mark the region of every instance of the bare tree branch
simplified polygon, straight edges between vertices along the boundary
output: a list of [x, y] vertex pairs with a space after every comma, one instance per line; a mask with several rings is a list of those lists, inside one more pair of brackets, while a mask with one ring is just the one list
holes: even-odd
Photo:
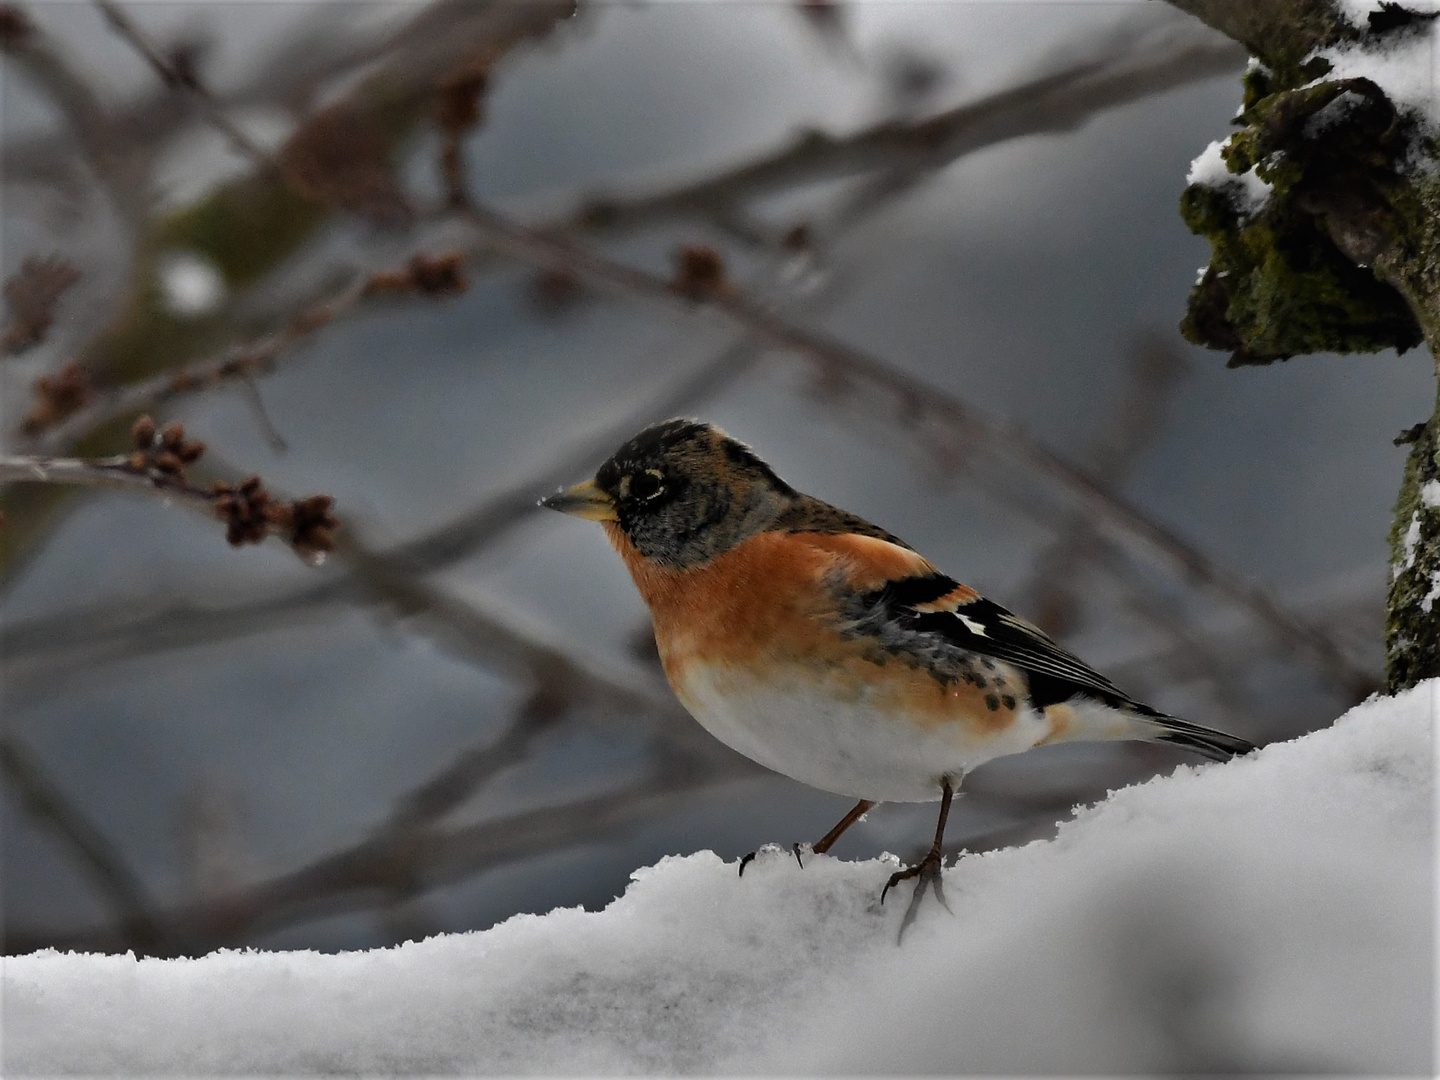
[[141, 879], [124, 860], [107, 837], [74, 805], [62, 789], [49, 777], [37, 758], [12, 731], [0, 733], [0, 768], [27, 810], [41, 823], [48, 826], [74, 856], [76, 862], [115, 911], [117, 926], [112, 930], [123, 947], [159, 948], [167, 939], [153, 912], [155, 907]]
[[202, 81], [196, 71], [178, 66], [165, 55], [116, 0], [93, 0], [109, 25], [135, 49], [153, 69], [167, 87], [183, 91], [197, 103], [207, 122], [226, 136], [238, 151], [262, 168], [279, 168], [276, 158], [257, 143], [231, 120], [219, 102]]
[[[267, 536], [282, 538], [305, 562], [315, 564], [333, 545], [334, 520], [329, 514], [330, 498], [318, 495], [291, 503], [273, 500], [255, 477], [235, 487], [223, 483], [207, 490], [188, 483], [180, 466], [190, 460], [164, 448], [152, 453], [143, 452], [98, 459], [61, 458], [37, 456], [0, 455], [0, 483], [38, 483], [107, 488], [142, 493], [228, 523], [230, 543], [257, 542]], [[165, 458], [178, 457], [173, 467]]]
[[964, 105], [917, 120], [888, 120], [845, 137], [811, 130], [782, 150], [694, 183], [625, 198], [594, 198], [565, 220], [548, 223], [546, 229], [620, 229], [676, 217], [724, 215], [744, 202], [806, 184], [872, 173], [923, 173], [936, 171], [961, 157], [997, 143], [1035, 134], [1074, 130], [1100, 112], [1177, 87], [1239, 70], [1245, 62], [1245, 51], [1230, 40], [1207, 34], [1155, 41], [1136, 54], [1083, 63]]
[[[1097, 481], [1117, 490], [1144, 450], [1160, 432], [1164, 411], [1184, 370], [1185, 359], [1167, 339], [1155, 334], [1145, 334], [1134, 343], [1129, 356], [1129, 377], [1090, 453], [1090, 468]], [[1095, 527], [1088, 514], [1073, 513], [1054, 543], [1037, 559], [1032, 571], [1026, 606], [1034, 621], [1055, 636], [1063, 636], [1081, 588], [1080, 577], [1097, 540]]]
[[[754, 773], [759, 768], [733, 754], [717, 763], [678, 763], [657, 768], [646, 777], [610, 793], [448, 830], [384, 831], [349, 848], [325, 856], [304, 867], [222, 896], [163, 910], [155, 916], [171, 941], [184, 942], [186, 949], [197, 952], [244, 941], [253, 934], [323, 915], [368, 907], [398, 893], [411, 894], [471, 876], [487, 868], [613, 836], [643, 821], [653, 820], [704, 791]], [[40, 946], [97, 950], [115, 948], [115, 932], [105, 927], [75, 931], [6, 927], [4, 949], [11, 954]]]
[[55, 42], [29, 20], [18, 6], [8, 5], [27, 24], [23, 32], [6, 37], [3, 51], [36, 88], [50, 99], [64, 118], [89, 167], [106, 191], [117, 213], [132, 232], [138, 232], [148, 212], [147, 161], [115, 140], [108, 111], [90, 84], [62, 53]]
[[272, 370], [283, 353], [350, 310], [364, 298], [381, 294], [414, 293], [434, 297], [451, 296], [467, 287], [459, 268], [458, 256], [421, 254], [413, 255], [403, 266], [373, 274], [343, 290], [338, 296], [309, 306], [278, 332], [230, 347], [218, 357], [203, 360], [95, 395], [92, 401], [59, 423], [40, 432], [21, 447], [45, 454], [61, 453], [112, 421], [146, 410], [152, 410], [177, 397], [211, 388], [229, 379], [243, 380]]

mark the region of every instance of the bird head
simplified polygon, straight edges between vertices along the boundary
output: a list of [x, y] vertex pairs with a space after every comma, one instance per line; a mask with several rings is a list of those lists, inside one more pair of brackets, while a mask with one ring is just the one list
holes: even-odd
[[767, 528], [798, 496], [756, 453], [711, 424], [680, 418], [647, 428], [619, 447], [592, 478], [541, 501], [542, 506], [605, 523], [614, 541], [618, 532], [645, 557], [663, 565], [684, 567], [703, 563]]

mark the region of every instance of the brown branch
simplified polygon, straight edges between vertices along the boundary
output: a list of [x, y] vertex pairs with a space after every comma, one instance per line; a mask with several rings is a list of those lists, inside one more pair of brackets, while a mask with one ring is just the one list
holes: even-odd
[[279, 163], [275, 157], [252, 139], [229, 118], [220, 103], [205, 85], [192, 67], [178, 65], [166, 56], [116, 0], [94, 0], [95, 4], [113, 30], [126, 40], [147, 62], [166, 86], [184, 92], [197, 103], [207, 122], [226, 136], [238, 151], [262, 168], [279, 169]]
[[331, 498], [317, 495], [291, 502], [273, 499], [254, 476], [236, 486], [220, 483], [207, 490], [187, 482], [183, 469], [205, 451], [202, 443], [185, 443], [183, 427], [175, 423], [159, 434], [146, 417], [136, 424], [137, 449], [130, 454], [96, 459], [0, 455], [0, 483], [38, 483], [108, 488], [147, 494], [220, 520], [228, 525], [227, 537], [232, 545], [260, 541], [271, 535], [283, 539], [306, 563], [315, 564], [334, 546], [335, 519], [330, 515]]
[[540, 738], [554, 729], [565, 713], [570, 702], [549, 695], [542, 689], [535, 692], [518, 717], [499, 739], [466, 751], [399, 800], [384, 828], [391, 831], [412, 829], [435, 822], [464, 803], [487, 782], [506, 769], [523, 762]]
[[1298, 65], [1317, 48], [1358, 35], [1339, 15], [1333, 0], [1168, 0], [1171, 4], [1245, 46], [1251, 52], [1274, 68], [1288, 68]]
[[180, 396], [208, 389], [234, 378], [243, 381], [273, 370], [282, 354], [350, 310], [363, 299], [384, 294], [411, 293], [436, 297], [453, 295], [467, 288], [458, 256], [451, 254], [431, 255], [419, 253], [399, 267], [372, 274], [331, 299], [308, 306], [279, 331], [229, 348], [222, 354], [106, 391], [93, 393], [89, 402], [50, 425], [41, 425], [21, 447], [43, 454], [61, 453], [108, 423], [143, 410], [153, 410]]
[[83, 872], [115, 911], [117, 924], [112, 931], [121, 948], [156, 949], [168, 940], [154, 914], [154, 905], [140, 877], [127, 864], [107, 837], [75, 807], [60, 787], [48, 775], [34, 754], [12, 733], [0, 733], [0, 768], [27, 810], [64, 843]]
[[[381, 57], [397, 45], [395, 32], [355, 26], [340, 8], [321, 5], [310, 12], [304, 24], [291, 32], [223, 97], [228, 108], [275, 107], [298, 116], [326, 83]], [[189, 122], [194, 112], [185, 98], [162, 86], [156, 91], [130, 101], [112, 104], [110, 115], [115, 141], [149, 160]], [[8, 183], [20, 180], [47, 180], [63, 170], [74, 146], [66, 135], [47, 132], [8, 139], [0, 148], [0, 173]]]
[[[250, 935], [323, 915], [369, 907], [396, 894], [416, 894], [512, 861], [607, 838], [694, 799], [697, 794], [753, 773], [759, 768], [733, 754], [711, 762], [677, 762], [619, 790], [565, 804], [523, 812], [469, 826], [401, 833], [385, 832], [290, 872], [225, 895], [164, 910], [155, 916], [173, 941], [184, 941], [188, 949], [200, 951], [243, 942]], [[73, 931], [6, 928], [4, 951], [15, 954], [39, 947], [114, 949], [115, 934], [106, 927]]]
[[[1115, 404], [1090, 454], [1090, 468], [1097, 481], [1112, 489], [1120, 488], [1136, 461], [1161, 430], [1164, 411], [1185, 368], [1185, 359], [1169, 339], [1150, 332], [1136, 341], [1130, 352], [1125, 390]], [[1055, 636], [1065, 636], [1078, 600], [1082, 572], [1098, 541], [1095, 525], [1087, 514], [1072, 514], [1054, 543], [1038, 557], [1031, 572], [1026, 609], [1037, 624]]]
[[[384, 603], [384, 596], [368, 587], [358, 566], [343, 575], [274, 597], [242, 601], [221, 607], [159, 606], [150, 615], [141, 614], [132, 600], [115, 609], [99, 606], [10, 624], [0, 661], [10, 664], [51, 654], [63, 655], [73, 662], [83, 652], [88, 665], [261, 633], [302, 617], [317, 617], [326, 607], [341, 603]], [[537, 496], [582, 474], [644, 424], [676, 414], [715, 394], [751, 369], [760, 355], [754, 345], [743, 343], [730, 347], [673, 383], [644, 404], [569, 444], [482, 500], [475, 508], [410, 541], [369, 555], [395, 574], [418, 576], [445, 568], [497, 538], [535, 512]], [[355, 546], [342, 544], [335, 560], [343, 565]], [[514, 632], [502, 624], [497, 632]]]
[[0, 48], [34, 86], [52, 102], [63, 117], [86, 162], [106, 190], [117, 213], [131, 231], [138, 231], [148, 212], [145, 159], [115, 140], [108, 111], [91, 85], [46, 34], [29, 21], [17, 5], [6, 4], [6, 13], [23, 21], [23, 32], [4, 35]]
[[629, 228], [669, 218], [721, 214], [744, 202], [806, 184], [876, 172], [931, 172], [990, 145], [1029, 135], [1072, 131], [1097, 114], [1160, 92], [1238, 70], [1245, 62], [1245, 52], [1232, 42], [1207, 34], [1154, 44], [1137, 54], [1082, 64], [919, 120], [888, 120], [844, 137], [810, 130], [786, 148], [720, 174], [680, 186], [625, 198], [594, 198], [566, 220], [552, 223], [546, 228], [605, 229]]

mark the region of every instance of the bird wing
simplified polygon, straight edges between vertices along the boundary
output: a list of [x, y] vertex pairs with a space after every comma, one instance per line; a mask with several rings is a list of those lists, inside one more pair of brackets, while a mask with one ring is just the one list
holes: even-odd
[[1086, 693], [1110, 704], [1136, 704], [1111, 681], [1069, 652], [1038, 628], [945, 575], [937, 572], [888, 581], [883, 586], [854, 595], [845, 608], [869, 632], [881, 632], [898, 646], [928, 658], [947, 646], [975, 655], [998, 659], [1022, 670], [1027, 676], [1032, 702], [1039, 707], [1068, 699], [1078, 693]]

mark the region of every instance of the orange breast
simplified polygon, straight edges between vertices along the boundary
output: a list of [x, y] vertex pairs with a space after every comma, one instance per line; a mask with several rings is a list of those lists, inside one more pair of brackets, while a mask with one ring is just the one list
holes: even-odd
[[894, 579], [935, 572], [933, 566], [917, 553], [875, 538], [853, 535], [761, 533], [699, 567], [677, 569], [658, 566], [645, 559], [613, 524], [606, 523], [610, 538], [627, 565], [652, 614], [660, 656], [671, 685], [686, 704], [686, 669], [703, 664], [710, 680], [804, 682], [817, 692], [846, 701], [862, 700], [925, 729], [959, 724], [973, 734], [1001, 732], [1013, 722], [1022, 683], [1013, 673], [996, 672], [1000, 686], [940, 681], [914, 659], [884, 651], [867, 639], [842, 635], [838, 590], [868, 591]]

